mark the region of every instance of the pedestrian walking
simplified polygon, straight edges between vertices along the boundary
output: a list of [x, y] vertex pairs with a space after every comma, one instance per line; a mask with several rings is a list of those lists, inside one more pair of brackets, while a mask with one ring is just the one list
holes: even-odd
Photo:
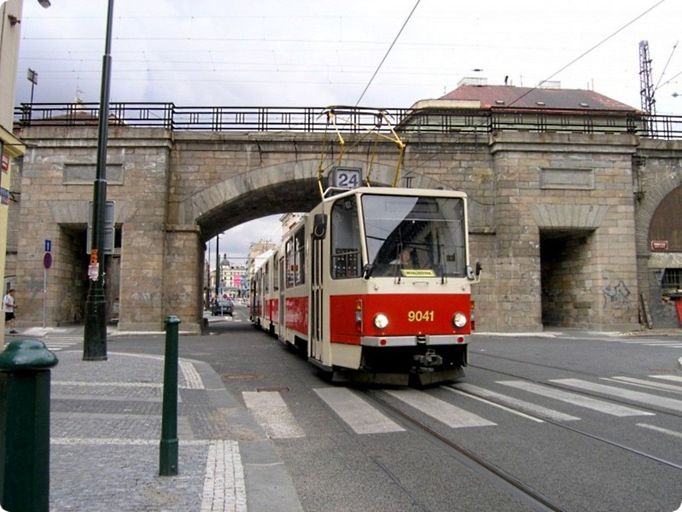
[[3, 309], [5, 313], [5, 323], [10, 329], [9, 334], [16, 334], [17, 332], [15, 328], [15, 320], [16, 318], [15, 311], [17, 307], [14, 297], [15, 288], [10, 288], [7, 293], [4, 297], [3, 302]]

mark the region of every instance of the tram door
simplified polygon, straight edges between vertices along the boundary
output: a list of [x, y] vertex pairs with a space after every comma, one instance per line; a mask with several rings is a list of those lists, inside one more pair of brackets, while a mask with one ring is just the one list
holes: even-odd
[[324, 300], [323, 295], [323, 240], [312, 238], [311, 263], [311, 293], [310, 316], [309, 320], [310, 326], [310, 357], [322, 362], [322, 355], [323, 349], [322, 345], [323, 333], [324, 312], [323, 305]]
[[281, 340], [285, 341], [285, 295], [284, 295], [286, 287], [285, 274], [285, 269], [284, 256], [279, 258], [278, 273], [279, 284], [278, 291], [278, 331], [276, 334]]

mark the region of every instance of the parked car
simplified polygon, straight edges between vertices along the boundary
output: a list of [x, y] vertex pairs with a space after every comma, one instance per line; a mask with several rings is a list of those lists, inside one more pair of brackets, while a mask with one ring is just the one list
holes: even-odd
[[212, 315], [228, 315], [233, 316], [234, 305], [231, 299], [227, 298], [222, 298], [214, 302], [212, 306], [211, 311]]

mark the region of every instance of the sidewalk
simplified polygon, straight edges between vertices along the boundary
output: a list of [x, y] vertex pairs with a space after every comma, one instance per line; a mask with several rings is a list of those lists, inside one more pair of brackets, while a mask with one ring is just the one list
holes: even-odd
[[[52, 370], [51, 393], [50, 511], [202, 511], [298, 511], [302, 509], [288, 472], [276, 453], [273, 445], [243, 406], [226, 391], [219, 377], [207, 363], [182, 358], [179, 363], [178, 437], [179, 443], [178, 476], [158, 477], [162, 405], [163, 357], [109, 352], [107, 362], [82, 362], [82, 349], [58, 351], [59, 364]], [[25, 333], [13, 339], [28, 338]]]

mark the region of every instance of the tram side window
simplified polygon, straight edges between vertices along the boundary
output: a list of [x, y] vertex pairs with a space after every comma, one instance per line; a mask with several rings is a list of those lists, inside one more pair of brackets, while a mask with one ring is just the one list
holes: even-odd
[[291, 239], [286, 242], [285, 248], [286, 256], [286, 287], [288, 288], [294, 286], [295, 278], [295, 270], [294, 247], [294, 239]]
[[273, 261], [273, 291], [276, 291], [275, 292], [279, 290], [279, 262], [277, 258], [276, 257]]
[[303, 227], [291, 238], [285, 243], [286, 261], [286, 288], [305, 284], [305, 237]]
[[355, 198], [345, 198], [336, 202], [332, 209], [331, 216], [332, 237], [331, 242], [331, 268], [332, 278], [339, 279], [355, 278], [361, 276], [360, 238], [358, 216]]
[[295, 277], [295, 285], [301, 285], [305, 283], [305, 241], [304, 230], [302, 227], [295, 235], [294, 239], [295, 245], [295, 264], [296, 268]]

